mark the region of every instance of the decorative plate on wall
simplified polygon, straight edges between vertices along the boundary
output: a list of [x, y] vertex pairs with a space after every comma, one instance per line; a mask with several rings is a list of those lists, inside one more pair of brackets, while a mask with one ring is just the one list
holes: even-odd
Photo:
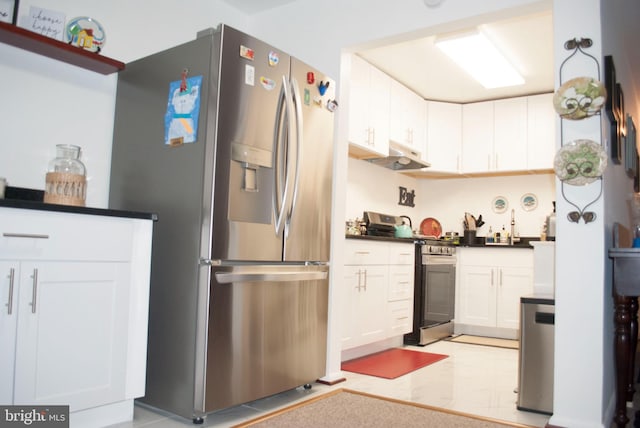
[[501, 196], [498, 196], [493, 199], [492, 204], [492, 208], [494, 212], [499, 214], [507, 211], [509, 205], [508, 201], [505, 197]]
[[532, 193], [525, 193], [521, 198], [520, 202], [522, 207], [524, 211], [531, 211], [537, 208], [538, 204], [538, 199], [536, 195]]
[[554, 107], [557, 113], [564, 119], [577, 120], [583, 119], [594, 115], [600, 111], [604, 105], [607, 97], [606, 87], [598, 80], [588, 77], [579, 77], [570, 80], [560, 86], [554, 95], [553, 100]]
[[563, 146], [556, 154], [554, 160], [554, 170], [558, 178], [565, 183], [572, 185], [585, 185], [593, 182], [601, 177], [607, 165], [607, 154], [601, 145], [591, 140], [585, 139], [580, 139], [571, 142]]

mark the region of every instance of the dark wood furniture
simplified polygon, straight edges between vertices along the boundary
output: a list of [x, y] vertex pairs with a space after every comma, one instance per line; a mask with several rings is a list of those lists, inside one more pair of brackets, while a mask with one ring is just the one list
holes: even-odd
[[93, 71], [102, 74], [107, 75], [121, 70], [125, 68], [124, 63], [84, 49], [41, 35], [11, 24], [0, 22], [0, 42], [48, 57], [57, 60]]
[[635, 356], [637, 347], [638, 325], [638, 296], [640, 296], [640, 248], [629, 248], [631, 240], [629, 230], [616, 222], [613, 229], [614, 237], [613, 241], [614, 247], [609, 250], [609, 257], [614, 260], [613, 277], [614, 323], [615, 328], [614, 345], [616, 380], [616, 408], [613, 422], [619, 427], [625, 427], [628, 422], [626, 402], [633, 401], [633, 396], [635, 392]]

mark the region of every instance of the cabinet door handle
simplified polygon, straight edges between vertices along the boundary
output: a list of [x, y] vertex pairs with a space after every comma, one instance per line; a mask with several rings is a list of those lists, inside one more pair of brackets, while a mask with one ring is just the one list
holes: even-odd
[[372, 138], [371, 145], [374, 146], [375, 146], [375, 128], [372, 128], [371, 132], [372, 134]]
[[32, 283], [32, 302], [30, 303], [32, 307], [32, 313], [36, 313], [37, 294], [38, 276], [38, 270], [34, 268], [33, 272], [32, 276], [31, 276], [33, 280]]
[[360, 291], [361, 285], [360, 286], [361, 280], [361, 272], [362, 272], [359, 268], [357, 275], [358, 279], [358, 283], [356, 287], [353, 288], [359, 289], [357, 290]]
[[502, 286], [503, 284], [503, 272], [500, 268], [499, 279], [499, 285]]
[[364, 285], [363, 285], [365, 292], [367, 289], [367, 271], [365, 268], [364, 273]]
[[15, 273], [15, 269], [11, 268], [8, 276], [9, 282], [9, 293], [7, 306], [8, 306], [7, 314], [10, 315], [12, 314], [13, 298], [14, 285]]
[[495, 285], [494, 284], [494, 271], [492, 268], [491, 273], [491, 286]]
[[22, 238], [49, 239], [49, 235], [41, 234], [36, 234], [16, 233], [3, 233], [3, 237], [10, 238]]
[[361, 255], [367, 255], [371, 252], [367, 251], [357, 251], [354, 253]]

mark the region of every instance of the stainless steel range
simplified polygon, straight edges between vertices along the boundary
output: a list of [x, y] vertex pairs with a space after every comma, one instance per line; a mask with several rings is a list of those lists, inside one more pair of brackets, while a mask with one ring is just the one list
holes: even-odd
[[448, 241], [436, 240], [425, 240], [421, 245], [416, 257], [416, 264], [414, 294], [414, 310], [413, 331], [405, 335], [404, 343], [423, 346], [449, 336], [453, 335], [453, 323], [455, 312], [455, 275], [457, 258], [455, 246]]

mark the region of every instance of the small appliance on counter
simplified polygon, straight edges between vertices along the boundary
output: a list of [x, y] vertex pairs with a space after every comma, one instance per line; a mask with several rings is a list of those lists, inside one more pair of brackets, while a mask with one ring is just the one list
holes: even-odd
[[366, 227], [366, 235], [405, 238], [413, 238], [413, 233], [410, 225], [408, 226], [404, 225], [403, 216], [396, 216], [369, 211], [364, 211], [363, 216]]
[[553, 201], [553, 211], [550, 215], [546, 217], [546, 223], [545, 221], [546, 229], [546, 240], [555, 240], [556, 230], [556, 203], [557, 202]]

